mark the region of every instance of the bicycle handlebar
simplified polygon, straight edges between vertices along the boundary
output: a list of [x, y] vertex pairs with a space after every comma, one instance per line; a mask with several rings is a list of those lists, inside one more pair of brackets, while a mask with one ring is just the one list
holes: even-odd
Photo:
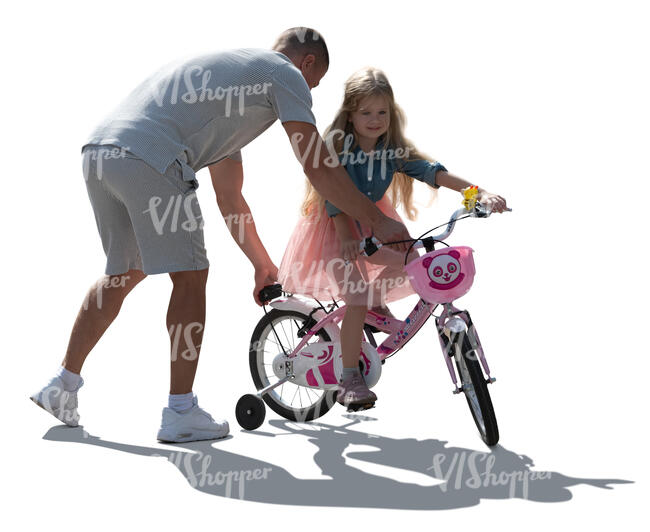
[[[455, 211], [446, 225], [446, 229], [440, 235], [417, 239], [413, 239], [412, 248], [419, 248], [424, 247], [424, 241], [432, 242], [441, 241], [449, 237], [453, 231], [456, 222], [461, 215], [465, 215], [469, 217], [487, 218], [492, 214], [491, 210], [485, 207], [476, 200], [470, 210], [464, 207]], [[383, 244], [374, 236], [365, 239], [360, 242], [360, 253], [367, 256], [371, 255], [384, 245], [391, 243]], [[280, 284], [265, 286], [259, 293], [259, 298], [263, 302], [279, 297], [282, 293], [282, 288]], [[511, 212], [512, 208], [506, 208], [506, 211]], [[346, 260], [346, 266], [350, 261]]]
[[[435, 236], [426, 237], [427, 240], [440, 241], [444, 240], [450, 236], [455, 226], [456, 221], [462, 214], [470, 217], [487, 218], [492, 214], [491, 210], [476, 202], [474, 207], [469, 210], [464, 207], [457, 210], [453, 213], [443, 232]], [[378, 240], [373, 236], [361, 241], [359, 248], [360, 253], [367, 256], [371, 255], [384, 245]], [[423, 239], [414, 239], [413, 248], [420, 248], [424, 246]], [[506, 211], [512, 211], [512, 208], [506, 208]]]

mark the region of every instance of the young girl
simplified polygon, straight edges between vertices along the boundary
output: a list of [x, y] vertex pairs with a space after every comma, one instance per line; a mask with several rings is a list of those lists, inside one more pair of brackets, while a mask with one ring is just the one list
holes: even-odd
[[[301, 209], [302, 215], [289, 241], [278, 272], [278, 279], [286, 291], [317, 298], [344, 299], [346, 310], [341, 327], [343, 374], [336, 400], [344, 405], [373, 406], [377, 396], [368, 389], [358, 368], [364, 322], [369, 309], [393, 317], [385, 304], [414, 293], [404, 271], [405, 255], [386, 245], [369, 257], [359, 255], [359, 242], [371, 234], [370, 229], [322, 198], [307, 180], [306, 196]], [[383, 213], [403, 223], [395, 208], [401, 204], [410, 220], [414, 220], [417, 213], [412, 201], [413, 179], [425, 182], [435, 189], [443, 186], [459, 191], [472, 184], [448, 173], [442, 164], [428, 161], [403, 135], [404, 114], [394, 100], [392, 88], [383, 72], [374, 68], [366, 68], [355, 73], [346, 81], [343, 105], [324, 135], [330, 151], [334, 151], [358, 189], [369, 197]], [[506, 201], [479, 188], [480, 201], [490, 203], [494, 211], [502, 212]], [[412, 249], [406, 262], [419, 256]]]

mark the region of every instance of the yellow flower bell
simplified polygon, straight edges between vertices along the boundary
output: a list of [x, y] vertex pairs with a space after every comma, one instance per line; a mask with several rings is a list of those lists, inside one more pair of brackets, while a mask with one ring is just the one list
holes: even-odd
[[462, 191], [464, 198], [462, 204], [468, 211], [474, 208], [477, 200], [478, 192], [478, 186], [470, 186]]

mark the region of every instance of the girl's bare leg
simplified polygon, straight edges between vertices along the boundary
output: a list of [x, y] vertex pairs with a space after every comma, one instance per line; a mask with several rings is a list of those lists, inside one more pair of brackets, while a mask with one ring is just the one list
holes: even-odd
[[[343, 373], [337, 396], [337, 402], [347, 406], [355, 404], [365, 408], [376, 401], [377, 397], [366, 385], [359, 369], [359, 362], [363, 332], [363, 326], [368, 310], [367, 298], [372, 295], [367, 284], [363, 279], [356, 265], [350, 264], [346, 271], [341, 270], [335, 275], [340, 288], [346, 302], [346, 311], [341, 324], [341, 342]], [[338, 277], [342, 272], [347, 274], [347, 284], [344, 277], [342, 283]]]
[[358, 368], [363, 332], [363, 327], [369, 306], [366, 304], [368, 287], [356, 265], [352, 263], [344, 266], [342, 262], [334, 264], [332, 272], [339, 288], [339, 294], [344, 300], [346, 304], [346, 310], [341, 325], [341, 344], [343, 368]]
[[[373, 305], [370, 310], [394, 319], [395, 317], [390, 311], [383, 297], [385, 295], [381, 289], [382, 282], [387, 286], [394, 286], [399, 282], [400, 284], [409, 283], [407, 274], [403, 271], [404, 265], [404, 253], [399, 253], [387, 247], [383, 247], [378, 251], [369, 257], [363, 258], [371, 263], [379, 265], [385, 265], [386, 267], [375, 281], [373, 286], [374, 290]], [[407, 263], [419, 257], [416, 250], [411, 249], [409, 253]]]
[[341, 343], [343, 366], [345, 368], [358, 368], [363, 330], [363, 324], [368, 310], [366, 306], [352, 305], [347, 305], [346, 310], [341, 327]]
[[[375, 310], [390, 317], [392, 315], [381, 299], [382, 289], [375, 284], [367, 285], [356, 265], [334, 267], [333, 272], [346, 303], [346, 311], [341, 326], [341, 343], [343, 368], [357, 368], [359, 359], [363, 334], [363, 328], [369, 305]], [[382, 274], [382, 279], [398, 279], [406, 275], [403, 271], [404, 255], [386, 247], [381, 249], [370, 257], [365, 259], [376, 264], [387, 265]], [[420, 256], [412, 249], [409, 255], [408, 262]]]

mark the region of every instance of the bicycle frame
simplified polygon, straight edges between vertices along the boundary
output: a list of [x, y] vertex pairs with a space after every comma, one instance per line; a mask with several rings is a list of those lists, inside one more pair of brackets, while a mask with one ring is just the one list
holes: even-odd
[[[439, 305], [432, 304], [420, 299], [405, 320], [392, 319], [376, 312], [369, 310], [366, 316], [365, 324], [372, 325], [389, 336], [376, 348], [382, 363], [386, 358], [400, 349], [417, 333]], [[453, 354], [449, 355], [449, 339], [445, 331], [445, 325], [449, 319], [456, 316], [463, 320], [467, 334], [473, 349], [476, 353], [485, 372], [491, 382], [497, 380], [490, 376], [490, 371], [478, 335], [467, 310], [460, 310], [451, 303], [441, 304], [443, 310], [439, 317], [434, 315], [439, 340], [447, 368], [454, 386], [454, 393], [460, 393], [456, 371], [452, 363]], [[346, 306], [342, 306], [328, 313], [309, 329], [294, 350], [286, 355], [290, 358], [295, 357], [314, 335], [319, 330], [329, 325], [338, 325], [345, 315]]]
[[436, 317], [436, 326], [440, 343], [450, 375], [455, 387], [454, 393], [460, 393], [462, 390], [458, 387], [457, 382], [456, 373], [452, 363], [454, 353], [450, 351], [451, 341], [451, 333], [449, 337], [445, 331], [445, 326], [452, 317], [458, 317], [463, 320], [464, 324], [459, 334], [467, 334], [472, 347], [472, 351], [476, 353], [489, 382], [495, 382], [497, 378], [491, 377], [489, 367], [476, 329], [467, 310], [459, 310], [451, 303], [446, 303], [440, 316]]
[[[365, 323], [376, 327], [389, 335], [377, 349], [382, 360], [406, 344], [429, 318], [435, 306], [421, 299], [404, 321], [389, 318], [373, 311], [368, 311]], [[330, 312], [307, 331], [299, 344], [292, 352], [287, 354], [290, 358], [296, 356], [316, 332], [331, 323], [336, 325], [342, 320], [346, 310], [346, 305]]]

